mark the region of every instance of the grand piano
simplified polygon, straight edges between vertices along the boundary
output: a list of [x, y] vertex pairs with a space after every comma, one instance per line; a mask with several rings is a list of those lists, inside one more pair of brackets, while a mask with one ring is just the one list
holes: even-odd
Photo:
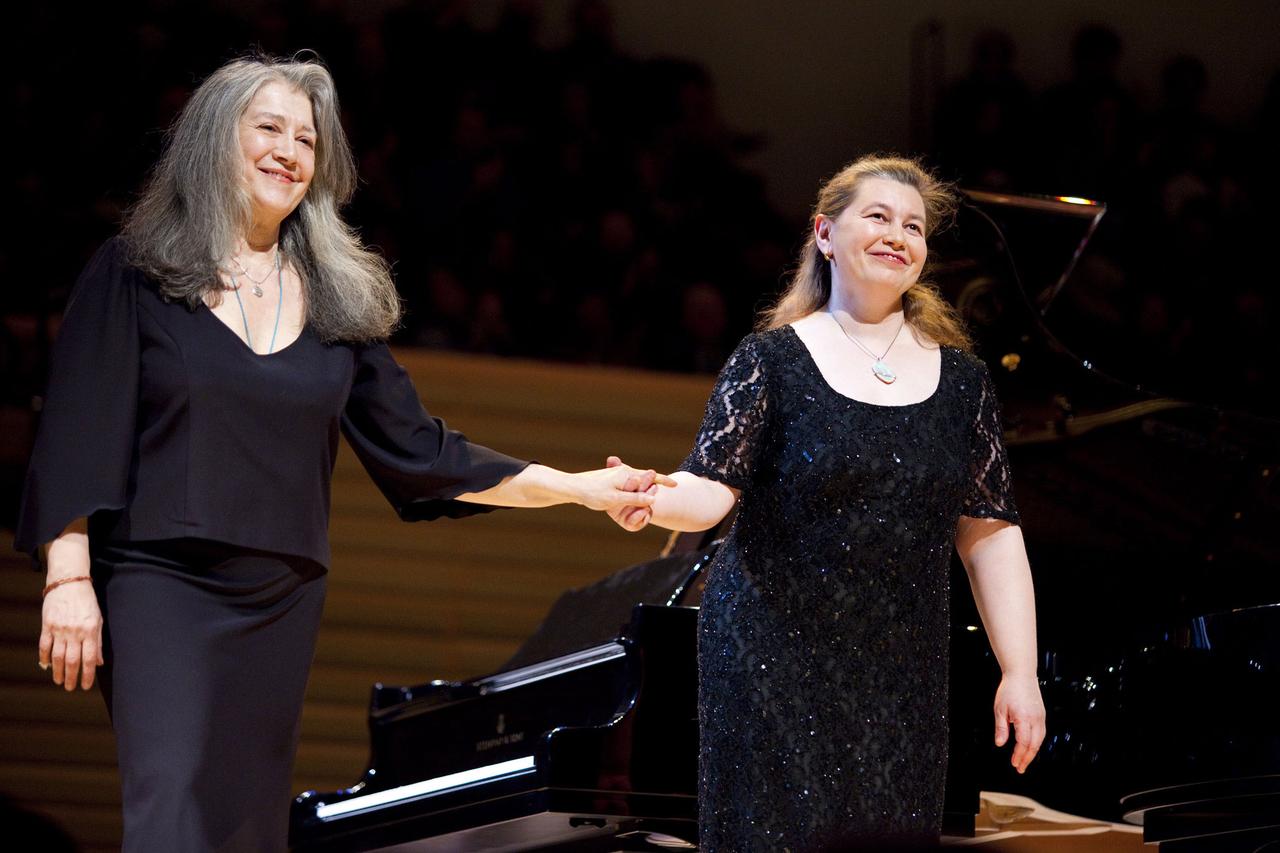
[[[1098, 225], [1101, 210], [1076, 199], [1033, 199], [977, 193], [977, 204], [954, 238], [975, 248], [950, 255], [970, 259], [946, 275], [951, 297], [962, 307], [999, 384], [1016, 490], [1036, 583], [1042, 688], [1049, 719], [1049, 734], [1033, 767], [1021, 778], [989, 747], [984, 692], [954, 691], [953, 703], [976, 702], [958, 714], [981, 716], [975, 766], [952, 768], [982, 789], [1024, 794], [1060, 811], [1143, 825], [1145, 840], [1163, 851], [1251, 851], [1280, 842], [1280, 729], [1275, 716], [1280, 693], [1280, 527], [1280, 420], [1234, 409], [1213, 397], [1215, 389], [1187, 381], [1172, 394], [1138, 384], [1139, 366], [1127, 364], [1107, 339], [1103, 321], [1091, 322], [1088, 297], [1061, 305], [1070, 294], [1069, 271]], [[980, 625], [964, 584], [957, 580], [953, 605], [955, 665], [973, 674], [953, 674], [953, 684], [980, 683], [976, 661], [987, 660], [988, 679], [997, 675], [984, 639], [964, 627]], [[1046, 264], [1039, 286], [1020, 282], [1011, 247], [1026, 247], [1043, 260], [1077, 238], [1063, 274]], [[998, 240], [983, 249], [983, 223]], [[952, 745], [962, 764], [969, 756], [963, 743]]]
[[[1256, 851], [1280, 843], [1280, 491], [1280, 422], [1228, 408], [1195, 393], [1164, 394], [1146, 388], [1091, 352], [1107, 353], [1106, 341], [1091, 333], [1087, 303], [1070, 304], [1072, 273], [1106, 208], [1086, 200], [973, 193], [940, 254], [951, 259], [933, 273], [940, 286], [962, 310], [995, 377], [1005, 408], [1006, 434], [1037, 588], [1041, 682], [1049, 719], [1049, 735], [1027, 775], [1013, 774], [1005, 752], [991, 749], [990, 699], [999, 675], [958, 563], [953, 575], [952, 732], [945, 821], [949, 834], [972, 834], [981, 789], [1023, 794], [1061, 812], [1138, 824], [1163, 853]], [[371, 758], [363, 778], [343, 791], [303, 793], [294, 802], [290, 844], [298, 851], [696, 850], [695, 621], [701, 582], [716, 545], [713, 532], [674, 538], [667, 555], [561, 597], [538, 630], [499, 672], [468, 681], [373, 687], [369, 715]]]
[[537, 630], [498, 673], [466, 682], [434, 682], [413, 687], [373, 686], [369, 720], [372, 759], [363, 778], [346, 791], [305, 793], [294, 801], [290, 845], [298, 851], [511, 851], [546, 850], [591, 851], [696, 849], [696, 765], [697, 749], [695, 633], [697, 609], [686, 601], [698, 595], [702, 574], [713, 548], [672, 555], [618, 572], [595, 585], [563, 594]]

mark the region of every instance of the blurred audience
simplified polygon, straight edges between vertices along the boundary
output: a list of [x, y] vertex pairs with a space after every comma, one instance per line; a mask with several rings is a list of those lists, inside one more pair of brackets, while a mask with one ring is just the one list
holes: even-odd
[[949, 88], [940, 103], [936, 124], [937, 140], [936, 153], [940, 166], [945, 172], [962, 178], [967, 184], [996, 189], [1009, 189], [1026, 183], [1032, 102], [1032, 93], [1015, 71], [1016, 45], [1007, 33], [992, 29], [981, 32], [972, 43], [970, 69], [967, 75]]
[[[78, 27], [63, 27], [57, 7], [30, 5], [14, 12], [16, 32], [30, 33], [11, 49], [4, 103], [12, 124], [6, 186], [16, 216], [0, 256], [0, 270], [13, 283], [0, 298], [0, 365], [7, 378], [4, 403], [24, 405], [40, 387], [41, 315], [56, 315], [83, 260], [115, 227], [176, 108], [203, 74], [227, 58], [228, 45], [254, 45], [279, 54], [312, 47], [335, 69], [363, 181], [349, 218], [392, 260], [408, 310], [399, 343], [464, 351], [705, 372], [719, 367], [763, 300], [775, 291], [797, 236], [796, 225], [769, 205], [761, 178], [742, 165], [762, 141], [732, 130], [719, 115], [713, 79], [704, 67], [682, 58], [636, 59], [619, 49], [610, 2], [581, 0], [570, 5], [568, 39], [556, 50], [541, 46], [543, 5], [535, 0], [507, 0], [488, 30], [474, 26], [465, 0], [405, 0], [374, 14], [338, 0], [287, 0], [264, 8], [149, 0], [122, 7], [88, 7]], [[1255, 124], [1233, 131], [1206, 113], [1209, 72], [1194, 55], [1172, 57], [1162, 73], [1159, 100], [1146, 112], [1123, 82], [1124, 43], [1114, 29], [1090, 23], [1070, 43], [1067, 79], [1037, 95], [1019, 75], [1015, 40], [997, 29], [982, 30], [973, 42], [968, 72], [940, 97], [932, 159], [965, 186], [1101, 198], [1110, 210], [1076, 277], [1101, 276], [1096, 286], [1069, 284], [1061, 304], [1106, 329], [1128, 329], [1129, 361], [1151, 383], [1177, 388], [1213, 381], [1225, 400], [1246, 400], [1276, 376], [1262, 330], [1275, 327], [1275, 296], [1259, 251], [1234, 254], [1224, 270], [1221, 247], [1247, 223], [1265, 229], [1278, 215], [1264, 200], [1280, 181], [1266, 170], [1244, 171], [1280, 126], [1280, 76], [1273, 80]], [[1213, 358], [1224, 346], [1240, 367], [1215, 380]], [[49, 59], [41, 34], [57, 34], [66, 63]], [[39, 157], [14, 150], [15, 140], [40, 140]], [[158, 129], [138, 143], [137, 126]]]
[[944, 171], [964, 185], [998, 190], [1090, 197], [1108, 203], [1103, 224], [1050, 315], [1050, 324], [1074, 334], [1076, 347], [1115, 374], [1164, 392], [1275, 414], [1280, 407], [1270, 390], [1280, 373], [1265, 330], [1276, 328], [1276, 289], [1264, 253], [1240, 245], [1239, 236], [1254, 228], [1268, 234], [1278, 215], [1267, 201], [1280, 187], [1274, 171], [1252, 166], [1280, 129], [1280, 73], [1273, 79], [1254, 127], [1233, 132], [1207, 113], [1205, 103], [1211, 80], [1203, 63], [1193, 55], [1174, 56], [1162, 69], [1158, 102], [1146, 113], [1122, 81], [1123, 41], [1117, 32], [1099, 23], [1082, 26], [1070, 44], [1070, 77], [1035, 98], [1017, 76], [1015, 44], [1007, 34], [989, 29], [974, 39], [970, 72], [944, 93], [935, 122], [935, 151]]

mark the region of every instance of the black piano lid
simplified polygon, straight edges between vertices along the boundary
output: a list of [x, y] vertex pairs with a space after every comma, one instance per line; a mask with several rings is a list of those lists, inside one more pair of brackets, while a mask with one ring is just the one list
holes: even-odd
[[959, 213], [955, 227], [941, 235], [935, 253], [950, 260], [934, 271], [934, 281], [961, 311], [996, 382], [1003, 408], [1016, 492], [1038, 577], [1048, 600], [1073, 605], [1047, 609], [1081, 613], [1082, 597], [1134, 604], [1138, 612], [1114, 614], [1122, 622], [1143, 623], [1148, 609], [1185, 618], [1204, 612], [1280, 601], [1280, 537], [1280, 499], [1274, 474], [1280, 467], [1280, 419], [1214, 404], [1211, 397], [1160, 394], [1150, 389], [1138, 363], [1124, 361], [1088, 323], [1087, 313], [1063, 300], [1099, 274], [1088, 269], [1090, 238], [1106, 237], [1102, 206], [1075, 200], [969, 191], [970, 204]]

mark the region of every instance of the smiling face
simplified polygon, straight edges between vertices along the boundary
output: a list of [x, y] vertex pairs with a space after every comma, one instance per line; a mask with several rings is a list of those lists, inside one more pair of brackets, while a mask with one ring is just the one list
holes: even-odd
[[243, 174], [250, 195], [255, 223], [271, 227], [278, 226], [301, 202], [313, 177], [317, 137], [311, 103], [305, 94], [281, 82], [272, 81], [261, 87], [241, 117], [239, 125], [239, 141], [243, 159]]
[[855, 287], [888, 288], [899, 296], [918, 281], [927, 255], [925, 207], [921, 195], [914, 187], [891, 179], [869, 177], [862, 180], [852, 201], [835, 220], [820, 213], [815, 219], [815, 238], [820, 250], [833, 256], [833, 287]]

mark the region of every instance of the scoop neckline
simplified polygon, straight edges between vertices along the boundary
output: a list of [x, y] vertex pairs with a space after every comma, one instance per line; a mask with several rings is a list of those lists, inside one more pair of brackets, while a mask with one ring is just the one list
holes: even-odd
[[886, 404], [867, 401], [844, 394], [833, 387], [822, 372], [808, 347], [790, 323], [784, 326], [793, 341], [803, 353], [810, 369], [820, 383], [833, 395], [845, 401], [873, 408], [892, 410], [908, 409], [929, 403], [937, 397], [942, 386], [947, 363], [945, 347], [940, 345], [940, 362], [937, 382], [929, 395], [918, 401], [900, 404]]
[[297, 336], [285, 346], [268, 353], [259, 353], [251, 348], [247, 342], [226, 323], [221, 320], [212, 310], [209, 305], [201, 301], [198, 310], [203, 309], [213, 323], [220, 327], [237, 342], [242, 350], [247, 354], [257, 359], [270, 359], [282, 355], [290, 350], [299, 343], [307, 331], [308, 325], [305, 321]]

